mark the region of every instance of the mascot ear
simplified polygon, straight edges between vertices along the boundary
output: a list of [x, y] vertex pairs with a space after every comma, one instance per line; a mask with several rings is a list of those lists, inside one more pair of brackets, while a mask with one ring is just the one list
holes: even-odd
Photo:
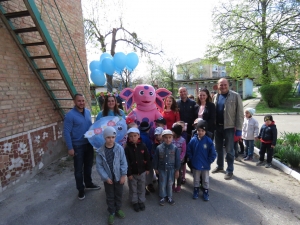
[[126, 110], [130, 109], [130, 108], [134, 102], [133, 101], [133, 96], [134, 90], [133, 90], [130, 88], [126, 88], [122, 90], [119, 95], [120, 95], [120, 97], [126, 100], [126, 102], [125, 106]]
[[164, 88], [160, 88], [156, 90], [156, 95], [157, 95], [162, 98], [165, 98], [172, 94], [170, 91]]
[[155, 99], [157, 107], [162, 110], [163, 110], [163, 104], [164, 104], [162, 99], [160, 98], [156, 98], [156, 101]]

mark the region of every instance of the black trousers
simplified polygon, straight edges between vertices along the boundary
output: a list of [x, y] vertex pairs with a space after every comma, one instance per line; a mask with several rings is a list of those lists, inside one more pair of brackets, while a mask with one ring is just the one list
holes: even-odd
[[105, 191], [106, 195], [106, 202], [108, 206], [108, 210], [110, 214], [114, 214], [116, 212], [121, 209], [122, 203], [123, 188], [124, 184], [120, 184], [119, 181], [114, 181], [114, 183], [113, 184], [109, 184], [106, 182], [104, 182]]
[[271, 143], [265, 143], [261, 142], [260, 150], [259, 155], [260, 153], [260, 157], [259, 159], [260, 161], [264, 161], [264, 157], [266, 152], [267, 152], [267, 163], [271, 163], [272, 162], [273, 154], [274, 151], [272, 147], [271, 148]]

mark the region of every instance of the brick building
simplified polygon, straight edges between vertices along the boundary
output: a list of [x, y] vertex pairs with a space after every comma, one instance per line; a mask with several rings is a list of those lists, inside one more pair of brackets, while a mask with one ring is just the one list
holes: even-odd
[[[24, 182], [54, 160], [67, 153], [64, 141], [62, 137], [63, 115], [74, 103], [70, 100], [76, 91], [90, 97], [87, 70], [87, 65], [82, 16], [81, 0], [58, 1], [52, 0], [15, 0], [5, 1], [1, 0], [0, 41], [0, 193], [12, 188], [18, 184]], [[30, 6], [30, 4], [35, 4], [38, 11]], [[49, 33], [43, 31], [43, 23]], [[33, 13], [40, 15], [34, 20]], [[54, 42], [52, 46], [50, 39]], [[39, 27], [33, 29], [30, 27]]]

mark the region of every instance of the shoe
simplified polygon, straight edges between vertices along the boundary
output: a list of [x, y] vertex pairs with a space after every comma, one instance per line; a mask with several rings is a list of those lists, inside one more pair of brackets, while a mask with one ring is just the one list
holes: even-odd
[[150, 195], [150, 191], [147, 190], [149, 189], [145, 188], [145, 195]]
[[80, 190], [82, 191], [79, 191], [78, 195], [78, 199], [81, 200], [85, 199], [85, 194], [84, 190]]
[[153, 184], [150, 184], [146, 186], [146, 188], [149, 192], [154, 193], [155, 191]]
[[248, 157], [248, 155], [244, 155], [243, 158], [244, 159]]
[[143, 211], [145, 210], [145, 206], [144, 203], [138, 203], [139, 207], [140, 210]]
[[271, 163], [267, 163], [265, 166], [265, 168], [271, 168], [272, 166], [272, 164]]
[[134, 203], [133, 205], [133, 209], [137, 212], [141, 211], [140, 210], [139, 205], [138, 203]]
[[93, 184], [90, 185], [85, 187], [85, 189], [91, 189], [96, 190], [101, 189], [101, 187], [97, 185]]
[[121, 219], [125, 218], [125, 214], [122, 210], [118, 210], [116, 213], [116, 216]]
[[182, 178], [181, 184], [185, 184], [186, 183], [186, 179], [184, 178]]
[[110, 214], [108, 220], [108, 224], [110, 225], [114, 224], [114, 219], [115, 215], [114, 214]]
[[225, 171], [223, 170], [225, 169], [221, 168], [216, 167], [216, 168], [212, 170], [212, 173], [217, 173]]
[[246, 156], [248, 157], [244, 158], [244, 161], [248, 161], [253, 160], [253, 157], [251, 156]]
[[193, 195], [193, 199], [198, 199], [199, 195], [199, 187], [194, 187]]
[[203, 197], [204, 201], [209, 201], [209, 196], [208, 191], [206, 188], [203, 192]]
[[175, 202], [172, 198], [168, 197], [168, 203], [171, 205], [175, 205]]
[[162, 198], [159, 203], [161, 206], [164, 206], [165, 202], [165, 198]]
[[238, 154], [242, 154], [243, 156], [244, 152], [238, 152]]
[[181, 186], [177, 186], [175, 189], [175, 192], [178, 193], [181, 191]]
[[229, 173], [227, 171], [224, 177], [225, 180], [231, 180], [233, 176], [233, 173]]
[[262, 161], [260, 161], [256, 163], [256, 166], [262, 166], [264, 162]]
[[176, 184], [173, 184], [172, 187], [172, 191], [175, 192], [175, 188], [176, 190], [175, 185]]

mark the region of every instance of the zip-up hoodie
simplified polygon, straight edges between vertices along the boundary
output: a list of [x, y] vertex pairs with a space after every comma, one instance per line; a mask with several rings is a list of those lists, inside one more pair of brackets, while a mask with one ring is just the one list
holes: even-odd
[[277, 129], [275, 123], [275, 121], [274, 121], [269, 125], [263, 124], [260, 130], [258, 137], [261, 141], [261, 142], [270, 144], [274, 146], [276, 145], [277, 137]]

